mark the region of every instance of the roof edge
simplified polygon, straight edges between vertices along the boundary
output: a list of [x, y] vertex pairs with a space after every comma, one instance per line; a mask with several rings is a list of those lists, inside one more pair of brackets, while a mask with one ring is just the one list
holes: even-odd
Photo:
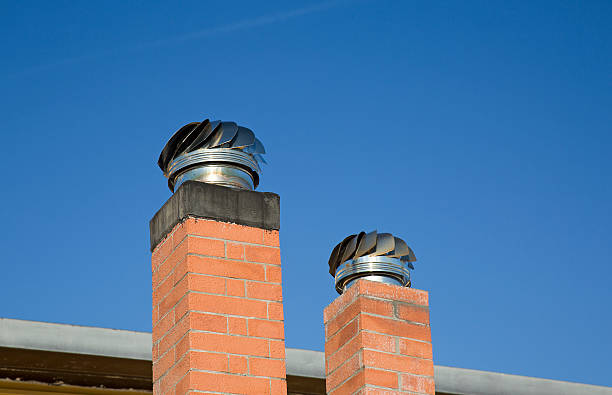
[[[151, 333], [112, 329], [30, 321], [4, 318], [0, 318], [0, 347], [111, 357], [138, 360], [151, 361], [151, 348], [152, 340]], [[612, 387], [601, 386], [517, 375], [436, 365], [434, 367], [436, 388], [437, 392], [452, 394], [488, 395], [493, 393], [503, 395], [554, 395], [562, 393], [566, 395], [612, 395]], [[286, 347], [287, 375], [319, 380], [325, 380], [325, 357], [323, 352]]]
[[152, 337], [150, 333], [133, 331], [50, 323], [14, 319], [0, 318], [0, 346], [4, 347], [34, 350], [93, 355], [120, 358], [144, 360], [151, 360], [151, 347]]

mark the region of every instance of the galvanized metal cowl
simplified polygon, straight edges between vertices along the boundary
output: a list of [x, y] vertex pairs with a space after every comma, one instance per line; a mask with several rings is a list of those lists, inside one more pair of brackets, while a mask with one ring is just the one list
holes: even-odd
[[329, 259], [329, 272], [335, 279], [335, 287], [337, 292], [341, 294], [358, 279], [363, 278], [368, 280], [409, 287], [411, 286], [410, 271], [414, 269], [413, 263], [417, 260], [412, 250], [403, 240], [388, 233], [379, 233], [373, 231], [369, 233], [362, 232], [347, 237], [334, 248]]
[[253, 190], [259, 185], [260, 163], [266, 163], [262, 155], [265, 154], [265, 148], [250, 129], [238, 125], [234, 122], [222, 121], [205, 121], [190, 123], [180, 128], [169, 140], [159, 156], [158, 164], [168, 179], [168, 186], [173, 193], [183, 182], [190, 180], [198, 181], [240, 189]]

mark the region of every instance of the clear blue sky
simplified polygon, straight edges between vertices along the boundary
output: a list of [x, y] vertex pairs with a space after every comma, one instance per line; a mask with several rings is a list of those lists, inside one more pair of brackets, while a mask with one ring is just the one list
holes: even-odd
[[331, 248], [347, 234], [375, 229], [404, 237], [418, 257], [413, 286], [430, 291], [435, 363], [611, 386], [612, 322], [612, 186], [612, 3], [608, 1], [434, 1], [361, 1], [301, 2], [88, 2], [5, 2], [0, 3], [2, 143], [0, 147], [4, 179], [0, 199], [2, 263], [0, 281], [0, 316], [4, 317], [150, 331], [151, 285], [148, 221], [171, 195], [155, 160], [169, 136], [181, 125], [207, 117], [235, 121], [253, 129], [266, 146], [268, 163], [259, 189], [281, 195], [281, 230], [287, 346], [323, 350], [322, 310], [336, 295], [326, 265]]

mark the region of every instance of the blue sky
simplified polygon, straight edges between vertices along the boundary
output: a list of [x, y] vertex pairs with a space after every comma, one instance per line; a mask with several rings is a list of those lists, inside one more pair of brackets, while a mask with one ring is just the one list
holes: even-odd
[[14, 318], [149, 331], [151, 295], [148, 221], [171, 195], [155, 160], [169, 136], [183, 124], [205, 118], [233, 120], [254, 130], [269, 151], [260, 189], [281, 195], [281, 230], [287, 346], [323, 350], [322, 309], [336, 297], [326, 266], [332, 247], [348, 234], [376, 229], [404, 237], [418, 257], [413, 286], [430, 291], [434, 360], [440, 364], [612, 386], [610, 373], [612, 214], [612, 3], [604, 1], [445, 1], [354, 1], [326, 2], [76, 2], [1, 2], [0, 7], [0, 76], [4, 178], [0, 200], [2, 261], [0, 281], [0, 316]]

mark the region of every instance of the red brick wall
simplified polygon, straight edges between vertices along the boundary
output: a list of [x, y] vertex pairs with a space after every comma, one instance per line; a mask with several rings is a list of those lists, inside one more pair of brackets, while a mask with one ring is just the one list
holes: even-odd
[[279, 238], [278, 231], [266, 231], [262, 229], [202, 219], [190, 218], [176, 226], [168, 236], [160, 242], [152, 253], [153, 317], [153, 366], [154, 394], [187, 394], [190, 390], [255, 394], [286, 394], [285, 353]]
[[325, 309], [324, 314], [326, 341], [325, 345], [327, 393], [332, 395], [349, 394], [435, 394], [431, 335], [429, 321], [428, 292], [363, 280], [359, 280]]

